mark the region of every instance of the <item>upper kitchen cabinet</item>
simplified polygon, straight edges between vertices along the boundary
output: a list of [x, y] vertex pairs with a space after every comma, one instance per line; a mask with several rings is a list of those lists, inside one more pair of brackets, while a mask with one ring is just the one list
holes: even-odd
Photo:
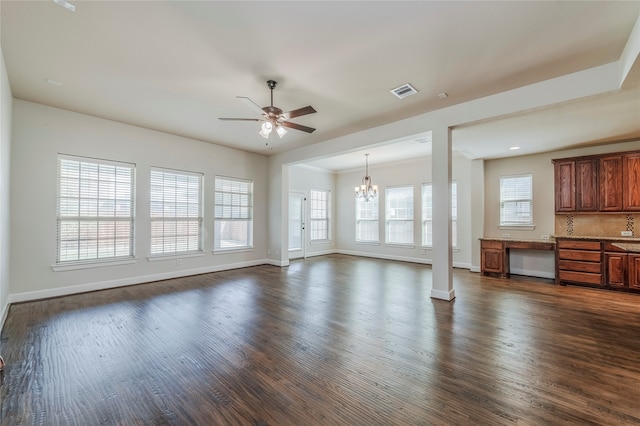
[[599, 176], [600, 180], [600, 211], [623, 211], [623, 192], [622, 187], [623, 177], [622, 168], [623, 162], [622, 155], [611, 155], [600, 158]]
[[554, 160], [554, 166], [555, 198], [555, 208], [556, 212], [570, 212], [575, 211], [576, 206], [575, 191], [575, 160]]
[[635, 152], [633, 153], [627, 153], [623, 155], [623, 165], [622, 169], [623, 181], [623, 211], [640, 211], [640, 152]]
[[557, 213], [570, 212], [629, 212], [640, 211], [640, 151], [560, 159], [553, 160], [554, 166], [555, 190], [555, 209]]

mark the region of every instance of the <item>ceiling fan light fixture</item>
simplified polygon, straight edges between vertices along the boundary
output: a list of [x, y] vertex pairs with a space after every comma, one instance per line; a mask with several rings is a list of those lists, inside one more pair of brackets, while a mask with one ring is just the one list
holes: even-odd
[[280, 138], [282, 138], [287, 132], [287, 131], [282, 125], [278, 125], [278, 126], [276, 129], [276, 131]]

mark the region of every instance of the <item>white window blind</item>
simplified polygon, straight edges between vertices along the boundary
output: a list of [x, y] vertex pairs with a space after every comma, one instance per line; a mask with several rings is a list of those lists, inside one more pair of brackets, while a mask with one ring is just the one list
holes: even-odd
[[87, 261], [101, 261], [133, 257], [134, 207], [134, 182], [135, 166], [132, 164], [60, 155], [58, 159], [57, 242], [56, 263]]
[[377, 197], [368, 201], [360, 199], [355, 199], [356, 207], [356, 231], [355, 240], [359, 242], [379, 242], [379, 199]]
[[202, 209], [202, 174], [189, 172], [161, 169], [152, 169], [150, 177], [150, 189], [151, 255], [181, 254], [201, 251]]
[[214, 251], [220, 251], [247, 248], [253, 247], [253, 182], [249, 180], [216, 176], [215, 180]]
[[330, 191], [324, 190], [310, 190], [310, 241], [330, 240], [329, 227], [329, 209]]
[[[425, 246], [432, 246], [433, 242], [433, 230], [432, 213], [433, 209], [432, 188], [432, 184], [422, 184], [422, 244]], [[452, 246], [457, 246], [457, 185], [456, 181], [452, 181], [451, 192], [451, 203], [452, 225]]]
[[520, 226], [533, 224], [532, 207], [532, 175], [505, 176], [500, 178], [500, 225], [505, 226]]
[[386, 188], [385, 192], [386, 206], [386, 242], [393, 244], [413, 244], [414, 240], [413, 233], [414, 225], [413, 190], [413, 186], [404, 186], [402, 187], [396, 187]]

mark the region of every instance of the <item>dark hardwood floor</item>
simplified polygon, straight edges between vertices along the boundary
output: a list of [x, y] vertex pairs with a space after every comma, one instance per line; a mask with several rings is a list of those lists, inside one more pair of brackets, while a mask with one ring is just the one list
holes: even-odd
[[640, 295], [554, 285], [547, 280], [521, 278], [501, 279], [484, 277], [464, 270], [455, 270], [454, 280], [457, 298], [452, 303], [430, 299], [431, 270], [428, 266], [331, 254], [293, 263], [287, 268], [261, 266], [13, 305], [3, 330], [0, 349], [7, 363], [1, 388], [1, 425], [477, 425], [640, 424]]

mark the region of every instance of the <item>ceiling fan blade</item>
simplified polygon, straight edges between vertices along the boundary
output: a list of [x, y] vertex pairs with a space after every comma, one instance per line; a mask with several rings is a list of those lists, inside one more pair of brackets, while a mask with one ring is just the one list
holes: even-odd
[[310, 133], [314, 132], [317, 129], [306, 126], [286, 121], [284, 121], [280, 123], [282, 126]]
[[253, 101], [250, 98], [241, 96], [235, 96], [247, 105], [252, 109], [261, 115], [264, 114], [264, 110]]
[[309, 114], [315, 113], [317, 111], [311, 106], [307, 106], [302, 108], [301, 108], [287, 112], [281, 114], [281, 118], [286, 120], [297, 117]]
[[219, 120], [234, 121], [263, 121], [262, 119], [254, 118], [218, 118]]

